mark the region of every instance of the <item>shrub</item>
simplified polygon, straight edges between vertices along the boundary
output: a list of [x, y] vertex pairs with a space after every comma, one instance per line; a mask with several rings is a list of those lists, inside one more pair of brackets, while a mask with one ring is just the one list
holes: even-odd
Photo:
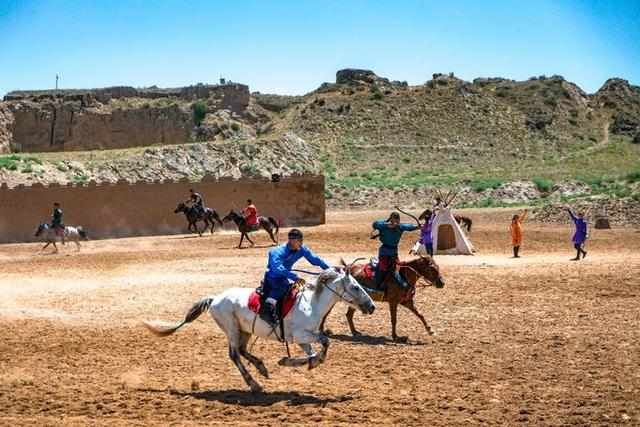
[[532, 180], [538, 190], [545, 193], [550, 192], [553, 186], [553, 182], [550, 180], [540, 177], [534, 177]]
[[496, 203], [494, 199], [490, 197], [488, 197], [479, 201], [477, 205], [479, 206], [477, 207], [483, 208], [492, 207], [496, 205]]
[[193, 104], [193, 116], [194, 122], [197, 126], [201, 126], [200, 125], [204, 119], [206, 114], [206, 104], [202, 101], [198, 101]]
[[487, 189], [497, 189], [503, 184], [501, 180], [489, 178], [491, 179], [475, 180], [470, 183], [472, 189], [477, 192], [481, 192]]
[[373, 86], [370, 91], [371, 93], [371, 99], [374, 100], [381, 100], [385, 97], [377, 86]]
[[628, 182], [640, 182], [640, 169], [639, 171], [635, 171], [626, 175], [626, 177], [625, 177]]
[[89, 178], [88, 177], [88, 176], [82, 173], [78, 173], [78, 174], [72, 176], [71, 180], [75, 183], [78, 184], [82, 184], [87, 182]]

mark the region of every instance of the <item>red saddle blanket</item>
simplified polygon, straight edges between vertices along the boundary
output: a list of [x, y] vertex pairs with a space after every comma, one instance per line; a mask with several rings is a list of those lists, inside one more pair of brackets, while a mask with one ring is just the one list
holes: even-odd
[[375, 268], [369, 263], [368, 263], [363, 267], [362, 271], [364, 278], [368, 280], [373, 280], [375, 275]]
[[[282, 303], [282, 310], [281, 317], [284, 319], [291, 310], [295, 304], [298, 293], [299, 292], [297, 288], [293, 288], [285, 297]], [[254, 290], [249, 296], [248, 305], [249, 309], [255, 313], [259, 313], [261, 306], [261, 296]]]

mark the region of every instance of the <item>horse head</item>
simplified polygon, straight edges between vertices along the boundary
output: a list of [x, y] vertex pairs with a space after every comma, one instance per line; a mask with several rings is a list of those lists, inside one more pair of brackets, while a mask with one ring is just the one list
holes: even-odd
[[42, 233], [44, 231], [48, 229], [48, 224], [42, 223], [40, 223], [36, 231], [34, 236], [37, 237], [39, 237]]
[[187, 208], [184, 202], [180, 202], [177, 206], [175, 210], [174, 209], [174, 213], [185, 212], [187, 211]]
[[222, 222], [226, 222], [231, 221], [237, 222], [238, 220], [242, 218], [241, 216], [232, 209], [231, 209], [229, 213], [224, 217], [222, 218]]
[[345, 270], [347, 275], [351, 275], [354, 273], [354, 269], [355, 265], [358, 261], [364, 260], [367, 258], [361, 257], [355, 259], [349, 264], [346, 263], [343, 258], [340, 258], [340, 263], [341, 267]]
[[328, 288], [337, 295], [350, 306], [355, 309], [359, 309], [363, 314], [372, 314], [375, 309], [375, 304], [369, 295], [353, 276], [350, 272], [350, 268], [341, 260], [346, 267], [338, 267], [326, 270], [318, 277], [317, 285], [324, 286]]
[[440, 272], [439, 267], [432, 257], [420, 255], [420, 257], [405, 264], [413, 269], [426, 280], [433, 284], [437, 288], [442, 288], [445, 286], [445, 282]]

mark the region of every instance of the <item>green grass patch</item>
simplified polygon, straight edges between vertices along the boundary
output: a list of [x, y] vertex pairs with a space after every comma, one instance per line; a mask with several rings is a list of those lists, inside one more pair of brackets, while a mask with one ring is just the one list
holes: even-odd
[[532, 180], [538, 190], [542, 192], [547, 193], [551, 191], [553, 187], [553, 181], [550, 180], [542, 177], [533, 177]]
[[482, 192], [488, 189], [496, 189], [500, 187], [503, 183], [501, 180], [488, 178], [490, 179], [484, 179], [471, 181], [470, 184], [471, 188], [476, 192]]
[[627, 174], [625, 177], [626, 181], [631, 182], [640, 182], [640, 170], [639, 170]]
[[16, 155], [9, 155], [7, 156], [0, 156], [0, 169], [5, 169], [13, 171], [17, 170], [18, 166], [18, 164], [21, 160], [20, 156]]
[[82, 173], [79, 173], [72, 176], [71, 179], [72, 182], [78, 184], [83, 184], [88, 182], [89, 178], [88, 176]]

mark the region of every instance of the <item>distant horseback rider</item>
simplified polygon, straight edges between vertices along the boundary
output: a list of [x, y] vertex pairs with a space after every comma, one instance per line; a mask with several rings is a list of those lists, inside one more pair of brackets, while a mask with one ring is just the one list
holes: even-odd
[[247, 224], [253, 229], [257, 229], [259, 224], [256, 206], [253, 203], [251, 199], [247, 199], [247, 205], [242, 211], [243, 216]]
[[56, 235], [61, 236], [63, 245], [64, 243], [64, 229], [65, 227], [63, 223], [63, 212], [58, 202], [54, 202], [51, 223], [51, 227], [54, 231]]
[[400, 214], [393, 211], [387, 220], [381, 220], [377, 221], [372, 224], [373, 229], [380, 231], [378, 237], [382, 244], [379, 249], [378, 258], [378, 266], [375, 273], [375, 281], [377, 286], [380, 287], [388, 275], [392, 274], [397, 282], [403, 290], [408, 290], [410, 286], [397, 270], [398, 254], [398, 246], [403, 232], [417, 230], [419, 226], [412, 224], [400, 223]]
[[200, 193], [196, 192], [192, 189], [190, 189], [190, 196], [188, 200], [184, 202], [187, 203], [191, 203], [191, 205], [195, 210], [199, 217], [203, 215], [205, 211], [203, 198]]
[[305, 280], [299, 277], [296, 273], [291, 271], [294, 263], [303, 257], [310, 263], [323, 269], [329, 269], [328, 263], [313, 253], [308, 247], [303, 244], [303, 233], [297, 229], [291, 229], [288, 234], [288, 242], [270, 250], [268, 256], [268, 269], [264, 276], [263, 285], [263, 295], [265, 299], [265, 303], [262, 307], [260, 317], [267, 322], [274, 326], [278, 324], [277, 304], [287, 295], [293, 285], [301, 286], [305, 284]]

